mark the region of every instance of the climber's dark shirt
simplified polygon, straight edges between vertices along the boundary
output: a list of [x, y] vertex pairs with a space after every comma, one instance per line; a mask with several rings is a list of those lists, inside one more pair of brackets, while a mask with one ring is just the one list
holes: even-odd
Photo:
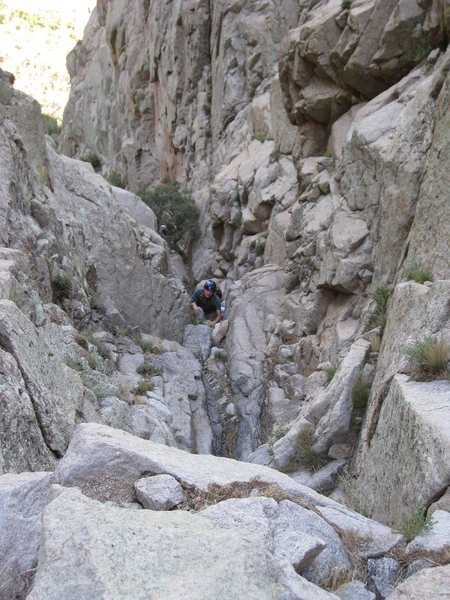
[[216, 294], [212, 295], [211, 298], [207, 299], [204, 293], [203, 289], [199, 288], [193, 293], [191, 297], [192, 301], [204, 311], [205, 315], [208, 314], [214, 313], [221, 310], [221, 304], [220, 300]]

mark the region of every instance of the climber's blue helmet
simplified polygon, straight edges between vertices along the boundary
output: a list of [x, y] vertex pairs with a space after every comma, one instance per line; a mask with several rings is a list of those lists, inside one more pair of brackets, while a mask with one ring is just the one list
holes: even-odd
[[204, 289], [209, 291], [213, 293], [216, 291], [216, 284], [215, 282], [211, 280], [207, 280], [204, 285]]

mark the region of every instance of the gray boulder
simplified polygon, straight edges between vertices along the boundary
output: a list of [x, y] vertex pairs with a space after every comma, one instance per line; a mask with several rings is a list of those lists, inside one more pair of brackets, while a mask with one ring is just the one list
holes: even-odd
[[[374, 518], [395, 525], [401, 522], [406, 507], [425, 507], [447, 488], [450, 477], [450, 437], [448, 427], [450, 420], [450, 407], [447, 400], [450, 392], [450, 383], [446, 381], [417, 382], [409, 380], [406, 375], [397, 375], [393, 379], [379, 415], [377, 428], [371, 440], [370, 450], [365, 456], [357, 484], [362, 502]], [[392, 435], [393, 429], [397, 435]]]
[[43, 532], [39, 554], [39, 563], [29, 600], [41, 600], [56, 597], [72, 600], [110, 596], [122, 598], [146, 599], [150, 597], [222, 600], [245, 597], [253, 600], [272, 599], [278, 595], [276, 579], [273, 574], [273, 561], [259, 542], [244, 532], [221, 529], [207, 520], [184, 511], [166, 512], [144, 510], [140, 511], [106, 506], [85, 497], [77, 490], [55, 488], [53, 498], [43, 513]]
[[439, 600], [446, 600], [448, 597], [448, 591], [450, 588], [450, 565], [424, 569], [409, 578], [400, 584], [389, 597], [389, 600], [423, 600], [428, 600], [432, 599]]
[[383, 600], [389, 596], [394, 589], [401, 567], [400, 563], [396, 560], [392, 558], [387, 558], [385, 557], [380, 559], [369, 559], [368, 564], [367, 585], [370, 591], [374, 592], [378, 600]]
[[184, 331], [183, 346], [191, 351], [198, 360], [205, 361], [208, 357], [210, 353], [212, 342], [212, 328], [207, 324], [202, 324], [198, 325], [187, 325]]
[[166, 473], [173, 476], [183, 487], [191, 490], [191, 496], [194, 507], [205, 497], [213, 501], [215, 490], [225, 494], [233, 494], [241, 489], [249, 494], [253, 488], [261, 493], [269, 487], [274, 491], [278, 489], [283, 493], [290, 494], [296, 499], [310, 502], [316, 506], [328, 506], [338, 508], [339, 504], [295, 482], [288, 476], [268, 467], [210, 455], [192, 454], [173, 448], [138, 438], [125, 432], [102, 425], [87, 422], [77, 428], [67, 452], [56, 468], [55, 475], [57, 483], [68, 486], [78, 486], [85, 494], [102, 501], [111, 500], [118, 502], [128, 502], [134, 500], [134, 482], [144, 476]]
[[288, 560], [298, 573], [308, 566], [322, 551], [327, 545], [320, 538], [310, 535], [306, 530], [301, 528], [295, 518], [295, 504], [292, 508], [294, 517], [284, 510], [284, 501], [278, 505], [275, 500], [268, 498], [247, 498], [226, 500], [203, 510], [200, 514], [222, 528], [242, 530], [257, 536], [266, 547], [268, 552], [272, 552], [275, 559], [279, 561]]
[[340, 587], [336, 592], [337, 596], [343, 600], [376, 600], [376, 596], [375, 593], [368, 591], [365, 586], [361, 581], [353, 581]]
[[182, 487], [176, 479], [169, 475], [162, 474], [149, 477], [145, 477], [135, 482], [135, 489], [137, 498], [145, 508], [153, 510], [170, 510], [184, 501], [184, 495]]

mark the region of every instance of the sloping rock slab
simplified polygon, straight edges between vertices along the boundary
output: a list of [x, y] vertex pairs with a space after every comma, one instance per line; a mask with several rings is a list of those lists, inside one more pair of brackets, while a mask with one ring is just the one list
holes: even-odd
[[210, 455], [193, 455], [177, 449], [138, 438], [127, 433], [107, 426], [93, 423], [86, 423], [79, 425], [63, 458], [59, 463], [55, 473], [56, 481], [66, 486], [79, 486], [85, 494], [96, 499], [123, 502], [134, 500], [134, 483], [144, 475], [167, 474], [172, 475], [191, 495], [206, 498], [211, 491], [215, 493], [220, 492], [224, 498], [232, 496], [241, 488], [245, 488], [250, 494], [252, 487], [264, 491], [264, 487], [273, 486], [275, 490], [304, 503], [321, 506], [339, 507], [339, 504], [294, 481], [288, 476], [270, 468], [263, 466]]
[[109, 598], [142, 600], [150, 598], [196, 600], [226, 600], [242, 598], [259, 600], [279, 598], [273, 561], [262, 546], [251, 535], [233, 530], [223, 530], [207, 520], [184, 511], [167, 512], [141, 511], [106, 506], [85, 497], [77, 490], [65, 490], [58, 487], [53, 492], [57, 496], [45, 509], [43, 517], [43, 533], [35, 584], [27, 600], [46, 600], [53, 598], [72, 600]]
[[393, 549], [401, 543], [405, 539], [402, 535], [394, 531], [389, 527], [357, 513], [353, 512], [338, 503], [336, 507], [317, 507], [317, 509], [324, 518], [345, 536], [357, 536], [360, 544], [357, 551], [359, 556], [366, 559], [380, 557]]
[[36, 328], [14, 303], [8, 300], [0, 300], [0, 343], [13, 355], [17, 362], [26, 384], [27, 391], [32, 401], [46, 443], [54, 451], [59, 454], [63, 454], [66, 449], [74, 429], [77, 413], [81, 413], [83, 409], [84, 388], [80, 378], [76, 372], [70, 369], [56, 358], [45, 343], [39, 338]]
[[53, 469], [54, 458], [45, 443], [34, 408], [29, 395], [26, 391], [26, 386], [16, 361], [12, 355], [0, 349], [0, 470], [19, 472], [26, 470]]
[[41, 530], [41, 513], [47, 502], [51, 483], [51, 474], [44, 472], [33, 473], [7, 474], [0, 476], [0, 599], [24, 598], [28, 589], [37, 561]]

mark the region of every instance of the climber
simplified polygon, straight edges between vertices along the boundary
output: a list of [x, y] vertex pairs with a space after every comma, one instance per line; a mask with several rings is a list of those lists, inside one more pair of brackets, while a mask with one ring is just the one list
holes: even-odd
[[204, 315], [209, 321], [209, 326], [214, 327], [222, 318], [221, 299], [220, 301], [221, 294], [215, 282], [211, 280], [207, 280], [205, 283], [203, 288], [197, 288], [190, 298], [190, 304], [195, 315], [200, 315], [202, 310]]

